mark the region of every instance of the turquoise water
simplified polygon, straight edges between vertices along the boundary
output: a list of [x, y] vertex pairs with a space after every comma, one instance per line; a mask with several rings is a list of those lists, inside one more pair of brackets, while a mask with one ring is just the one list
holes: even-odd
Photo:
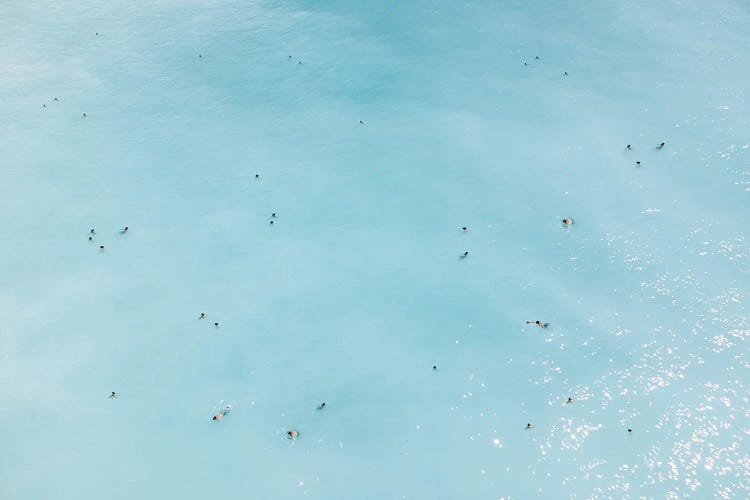
[[[747, 224], [750, 189], [750, 110], [744, 95], [750, 72], [750, 6], [746, 1], [592, 2], [349, 2], [249, 1], [65, 2], [11, 0], [0, 5], [0, 141], [3, 244], [0, 251], [0, 495], [4, 498], [435, 498], [744, 497], [750, 493]], [[234, 408], [220, 423], [210, 419], [228, 403]], [[524, 321], [538, 319], [551, 323], [544, 331]], [[570, 230], [560, 226], [561, 217], [576, 218]], [[285, 435], [291, 428], [301, 433], [293, 443]]]

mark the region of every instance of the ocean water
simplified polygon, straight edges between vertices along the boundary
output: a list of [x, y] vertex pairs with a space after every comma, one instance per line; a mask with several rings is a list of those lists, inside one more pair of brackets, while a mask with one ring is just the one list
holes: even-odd
[[[750, 108], [745, 98], [750, 71], [750, 5], [747, 1], [507, 1], [433, 2], [255, 1], [8, 1], [0, 3], [0, 228], [0, 497], [5, 499], [298, 498], [741, 498], [750, 495], [750, 342], [747, 222], [750, 218]], [[233, 410], [218, 423], [210, 419], [228, 403]], [[524, 322], [539, 319], [550, 323], [545, 330]], [[574, 217], [573, 227], [562, 228], [561, 217]]]

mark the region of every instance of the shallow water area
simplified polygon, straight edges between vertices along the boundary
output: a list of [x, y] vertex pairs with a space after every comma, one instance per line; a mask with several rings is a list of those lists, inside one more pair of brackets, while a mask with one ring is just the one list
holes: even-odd
[[0, 185], [3, 191], [0, 303], [0, 498], [201, 498], [234, 494], [254, 498], [537, 498], [662, 497], [736, 498], [750, 495], [747, 220], [750, 191], [750, 126], [745, 84], [750, 76], [750, 11], [744, 2], [643, 2], [404, 2], [393, 4], [331, 1], [65, 2], [11, 0], [0, 6]]

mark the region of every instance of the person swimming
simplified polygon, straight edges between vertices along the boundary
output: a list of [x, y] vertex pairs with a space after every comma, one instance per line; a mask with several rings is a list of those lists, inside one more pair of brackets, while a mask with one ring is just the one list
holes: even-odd
[[563, 218], [562, 220], [562, 224], [567, 227], [570, 227], [574, 222], [575, 221], [571, 218]]
[[566, 404], [571, 404], [573, 403], [573, 399], [569, 397], [568, 396]]
[[112, 391], [110, 397], [110, 398], [114, 398], [117, 397], [117, 393], [114, 391]]
[[468, 231], [468, 228], [466, 227], [462, 227], [462, 229], [464, 232]]
[[437, 366], [435, 365], [433, 365], [432, 369], [433, 371], [437, 371]]
[[277, 218], [277, 216], [276, 212], [275, 212], [271, 214], [272, 219], [273, 218]]
[[528, 429], [532, 429], [533, 427], [534, 426], [530, 423], [527, 423], [526, 427], [524, 428]]
[[259, 177], [259, 174], [255, 174], [255, 179], [259, 179], [260, 175]]
[[215, 321], [214, 325], [217, 329], [219, 327], [219, 323], [217, 321], [216, 323]]
[[568, 76], [568, 72], [566, 70], [564, 73], [564, 76]]
[[324, 402], [320, 404], [317, 408], [317, 410], [322, 410], [326, 407], [326, 403]]
[[468, 250], [467, 252], [466, 250], [461, 257], [462, 258], [466, 258], [469, 254]]
[[298, 436], [299, 435], [298, 431], [294, 430], [291, 430], [287, 432], [288, 438], [291, 440], [295, 440]]
[[93, 239], [90, 235], [88, 238], [89, 241], [92, 241]]
[[129, 227], [127, 226], [123, 228], [120, 232], [123, 234], [128, 232]]
[[625, 149], [632, 150], [632, 148], [631, 144], [629, 144], [625, 147], [627, 148]]
[[641, 161], [636, 161], [636, 164], [639, 168], [641, 165]]
[[102, 245], [99, 246], [101, 247], [99, 247], [101, 251], [104, 251], [105, 249], [106, 248]]
[[665, 145], [665, 144], [663, 141], [658, 147], [657, 145], [657, 149], [663, 149]]
[[541, 328], [545, 328], [549, 325], [548, 324], [538, 320], [534, 321], [526, 321], [526, 324], [534, 324]]
[[224, 417], [229, 414], [232, 409], [231, 405], [227, 405], [223, 410], [215, 414], [211, 419], [216, 421], [220, 420]]
[[46, 108], [46, 104], [43, 104], [43, 108]]
[[536, 61], [537, 60], [540, 60], [540, 57], [539, 56], [535, 56]]
[[364, 121], [363, 120], [359, 120], [360, 125], [361, 124], [364, 124]]
[[56, 97], [52, 99], [55, 101], [57, 101], [60, 100]]
[[87, 118], [87, 114], [85, 113], [83, 113], [82, 116], [83, 117], [85, 118], [86, 116]]
[[90, 234], [95, 234], [95, 230], [93, 228], [90, 230]]
[[199, 318], [199, 319], [203, 319], [206, 318], [206, 314], [202, 312], [201, 311]]
[[630, 434], [632, 434], [632, 429], [627, 429], [627, 432]]

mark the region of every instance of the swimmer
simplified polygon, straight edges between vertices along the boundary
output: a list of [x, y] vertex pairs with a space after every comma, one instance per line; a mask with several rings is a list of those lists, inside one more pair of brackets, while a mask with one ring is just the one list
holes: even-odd
[[130, 227], [125, 226], [127, 227], [125, 227], [120, 231], [122, 234], [127, 233], [127, 232], [129, 228]]
[[291, 430], [287, 432], [287, 434], [290, 440], [295, 440], [298, 436], [299, 435], [298, 431], [294, 430]]
[[255, 179], [259, 179], [259, 174], [255, 174]]
[[201, 58], [202, 58], [202, 54], [198, 54], [198, 57]]
[[665, 144], [663, 141], [658, 147], [657, 145], [657, 149], [663, 149], [665, 145]]
[[301, 65], [303, 63], [301, 61], [297, 61], [299, 62], [297, 63]]
[[636, 161], [636, 165], [639, 167], [641, 166], [641, 162], [640, 161]]
[[214, 325], [217, 329], [219, 327], [219, 323], [217, 321], [216, 323], [215, 321]]
[[277, 215], [275, 212], [271, 214], [272, 219], [273, 218], [276, 218], [277, 216]]
[[363, 120], [359, 120], [360, 125], [361, 124], [364, 124]]
[[83, 112], [82, 117], [86, 118], [88, 116], [86, 115], [88, 114], [84, 113]]
[[318, 410], [322, 410], [326, 407], [326, 403], [324, 402], [318, 406], [317, 409]]
[[56, 97], [52, 99], [55, 101], [58, 101], [58, 98]]
[[290, 55], [289, 54], [288, 59], [291, 59], [293, 57]]
[[43, 104], [43, 108], [46, 108], [46, 104]]
[[99, 33], [97, 32], [94, 34], [97, 36], [99, 36]]
[[541, 328], [545, 328], [549, 325], [548, 324], [538, 320], [534, 321], [526, 321], [526, 324], [534, 324]]
[[527, 423], [526, 428], [527, 429], [532, 429], [533, 427], [534, 426], [530, 423]]
[[536, 61], [537, 60], [540, 60], [540, 57], [539, 56], [535, 56]]
[[95, 230], [93, 228], [90, 230], [90, 234], [95, 234]]
[[568, 71], [564, 72], [564, 76], [568, 76], [568, 72], [566, 72]]
[[93, 238], [90, 236], [88, 238], [89, 241], [92, 241]]
[[570, 227], [574, 222], [575, 221], [571, 218], [563, 218], [562, 221], [563, 225], [567, 227]]
[[632, 150], [632, 148], [631, 144], [629, 144], [625, 147], [627, 148], [625, 149]]
[[101, 251], [104, 251], [105, 249], [106, 248], [102, 245], [99, 247]]
[[206, 318], [206, 314], [202, 312], [201, 311], [199, 318], [199, 319], [203, 319]]
[[270, 222], [270, 225], [273, 225], [274, 223], [274, 222], [272, 219]]
[[527, 62], [524, 62], [524, 66], [528, 66]]
[[573, 403], [573, 399], [569, 397], [568, 396], [566, 404], [571, 404]]
[[467, 252], [466, 250], [463, 255], [462, 254], [461, 258], [466, 258], [469, 254], [468, 250]]
[[117, 393], [114, 391], [112, 391], [110, 397], [110, 398], [114, 398], [117, 397]]
[[468, 228], [466, 227], [462, 227], [462, 229], [464, 232], [468, 231]]
[[212, 417], [212, 420], [220, 420], [225, 416], [229, 414], [229, 413], [232, 409], [231, 405], [227, 405], [221, 412], [219, 412]]
[[432, 369], [434, 370], [432, 371], [437, 371], [437, 366], [435, 365], [433, 365]]
[[210, 420], [220, 420], [228, 415], [231, 410], [232, 412], [232, 405], [226, 405], [223, 410], [220, 411], [220, 412], [213, 416], [214, 417]]
[[632, 429], [627, 429], [627, 432], [630, 434], [632, 434]]

